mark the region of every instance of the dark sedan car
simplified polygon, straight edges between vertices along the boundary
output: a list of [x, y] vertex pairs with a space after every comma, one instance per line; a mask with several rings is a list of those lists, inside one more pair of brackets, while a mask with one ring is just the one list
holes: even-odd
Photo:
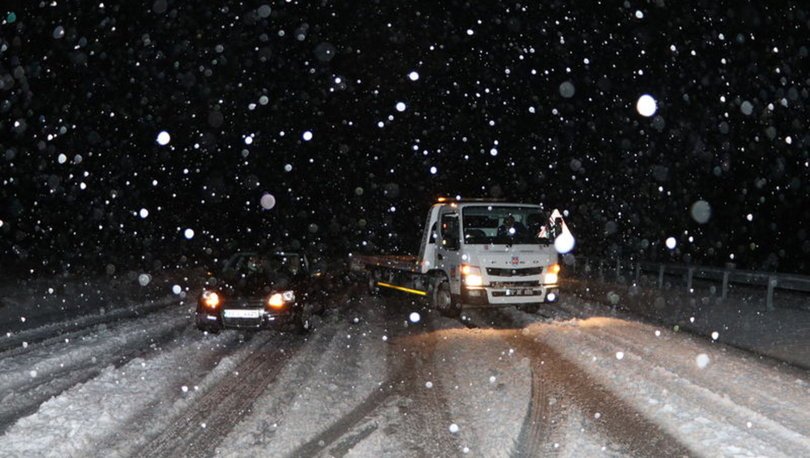
[[226, 328], [239, 329], [290, 329], [302, 333], [309, 329], [311, 314], [323, 312], [323, 302], [319, 297], [321, 289], [317, 287], [319, 272], [310, 274], [307, 258], [300, 253], [288, 252], [277, 252], [265, 255], [253, 252], [241, 252], [232, 256], [226, 263], [221, 273], [208, 279], [198, 301], [195, 320], [198, 329], [214, 333]]

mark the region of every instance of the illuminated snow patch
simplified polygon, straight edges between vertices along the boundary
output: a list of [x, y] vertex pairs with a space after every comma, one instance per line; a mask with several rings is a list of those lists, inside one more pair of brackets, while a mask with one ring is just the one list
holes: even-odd
[[142, 286], [147, 286], [150, 282], [152, 277], [148, 274], [144, 273], [139, 275], [138, 280], [139, 284]]
[[412, 71], [408, 74], [408, 78], [412, 81], [416, 81], [418, 80], [420, 76], [418, 72], [414, 71]]
[[666, 239], [665, 244], [668, 249], [673, 249], [676, 247], [677, 243], [675, 238], [674, 237], [670, 237]]
[[175, 284], [172, 288], [172, 290], [173, 294], [178, 295], [182, 292], [182, 289], [180, 285]]
[[184, 232], [184, 237], [189, 240], [193, 238], [195, 234], [193, 229], [189, 228], [186, 228]]
[[409, 320], [413, 323], [417, 323], [419, 322], [421, 318], [419, 313], [417, 312], [412, 312], [409, 316]]
[[459, 430], [460, 429], [458, 425], [454, 423], [449, 426], [449, 431], [452, 433], [457, 433]]
[[697, 365], [700, 369], [704, 369], [709, 364], [710, 360], [709, 356], [703, 353], [696, 355], [698, 356], [694, 359]]
[[310, 131], [306, 131], [302, 133], [302, 138], [304, 141], [308, 141], [312, 140], [313, 136], [313, 133]]
[[403, 102], [397, 102], [395, 107], [398, 112], [404, 112], [406, 109], [406, 104]]
[[146, 208], [142, 208], [139, 212], [139, 216], [144, 219], [148, 217], [149, 213], [149, 212]]
[[657, 110], [657, 104], [654, 98], [648, 94], [644, 94], [637, 100], [636, 108], [639, 114], [646, 117], [650, 117], [654, 115]]

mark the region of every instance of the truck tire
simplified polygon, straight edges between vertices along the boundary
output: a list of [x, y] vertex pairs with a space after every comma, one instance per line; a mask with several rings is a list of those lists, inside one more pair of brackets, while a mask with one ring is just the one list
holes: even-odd
[[433, 291], [432, 302], [434, 308], [438, 310], [441, 315], [452, 318], [456, 318], [460, 316], [461, 312], [461, 307], [457, 300], [452, 295], [449, 283], [443, 279]]

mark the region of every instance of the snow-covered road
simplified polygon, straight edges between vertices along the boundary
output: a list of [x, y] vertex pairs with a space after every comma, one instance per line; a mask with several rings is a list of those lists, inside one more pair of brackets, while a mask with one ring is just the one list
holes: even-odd
[[274, 332], [204, 334], [193, 328], [189, 304], [175, 303], [109, 323], [91, 325], [34, 344], [6, 349], [0, 355], [0, 456], [458, 456], [615, 456], [619, 455], [774, 456], [808, 456], [810, 450], [810, 377], [806, 371], [758, 357], [711, 340], [647, 323], [571, 297], [535, 316], [509, 308], [494, 312], [466, 311], [462, 320], [449, 320], [403, 298], [336, 297], [308, 336]]

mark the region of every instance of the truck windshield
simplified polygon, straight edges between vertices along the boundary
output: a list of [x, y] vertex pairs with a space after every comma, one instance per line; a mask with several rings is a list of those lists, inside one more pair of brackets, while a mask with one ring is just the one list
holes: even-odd
[[468, 206], [463, 208], [462, 216], [464, 244], [549, 244], [549, 240], [546, 235], [548, 229], [543, 225], [547, 224], [547, 218], [538, 207], [522, 207], [484, 205], [480, 206]]

